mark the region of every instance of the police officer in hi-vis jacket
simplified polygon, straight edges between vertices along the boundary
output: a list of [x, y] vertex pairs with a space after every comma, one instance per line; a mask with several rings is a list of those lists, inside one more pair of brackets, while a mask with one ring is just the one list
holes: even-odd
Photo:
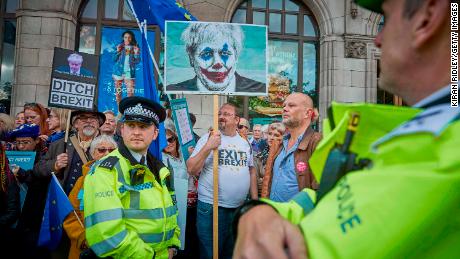
[[90, 249], [100, 257], [127, 258], [172, 258], [180, 246], [179, 236], [180, 232], [177, 222], [177, 212], [172, 185], [170, 183], [170, 173], [165, 166], [148, 152], [148, 148], [152, 141], [157, 138], [159, 123], [165, 120], [165, 110], [157, 103], [143, 97], [129, 97], [122, 100], [119, 107], [120, 111], [123, 115], [122, 120], [121, 132], [123, 140], [119, 147], [104, 158], [100, 159], [85, 179], [84, 188], [84, 202], [86, 237]]

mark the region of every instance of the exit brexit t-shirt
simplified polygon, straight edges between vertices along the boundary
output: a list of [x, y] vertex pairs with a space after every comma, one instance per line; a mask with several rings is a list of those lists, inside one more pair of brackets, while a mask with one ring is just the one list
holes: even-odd
[[[235, 208], [241, 206], [249, 193], [250, 181], [249, 167], [253, 167], [253, 159], [251, 149], [248, 142], [238, 134], [234, 136], [226, 136], [221, 133], [221, 144], [218, 148], [219, 156], [218, 160], [219, 184], [218, 192], [219, 200], [219, 206], [229, 208]], [[213, 151], [207, 157], [199, 178], [198, 185], [198, 199], [202, 202], [213, 204]], [[209, 134], [205, 134], [199, 140], [191, 157], [195, 156], [201, 150], [208, 140]]]

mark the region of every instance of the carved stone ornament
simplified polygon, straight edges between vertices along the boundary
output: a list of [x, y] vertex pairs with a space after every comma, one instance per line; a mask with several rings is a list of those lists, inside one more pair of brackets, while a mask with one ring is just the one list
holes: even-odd
[[346, 58], [354, 58], [365, 59], [367, 56], [367, 45], [365, 42], [356, 40], [349, 40], [345, 42], [345, 54]]

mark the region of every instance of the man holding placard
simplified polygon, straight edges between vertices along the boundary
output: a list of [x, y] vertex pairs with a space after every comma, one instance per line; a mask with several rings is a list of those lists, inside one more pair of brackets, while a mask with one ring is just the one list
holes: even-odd
[[218, 226], [219, 238], [218, 236], [220, 258], [231, 258], [233, 246], [233, 237], [231, 231], [231, 225], [234, 211], [243, 203], [247, 196], [250, 189], [252, 199], [257, 199], [257, 184], [251, 149], [249, 142], [239, 135], [237, 131], [237, 126], [240, 119], [235, 106], [226, 102], [219, 110], [219, 131], [202, 136], [198, 142], [193, 153], [187, 163], [188, 172], [193, 175], [200, 175], [198, 190], [197, 225], [199, 241], [200, 241], [200, 253], [203, 258], [212, 258], [213, 251], [212, 240], [213, 227], [212, 223], [213, 213], [212, 207], [213, 199], [213, 160], [212, 151], [218, 149], [219, 157], [218, 162], [219, 184], [219, 206], [218, 210], [219, 222]]

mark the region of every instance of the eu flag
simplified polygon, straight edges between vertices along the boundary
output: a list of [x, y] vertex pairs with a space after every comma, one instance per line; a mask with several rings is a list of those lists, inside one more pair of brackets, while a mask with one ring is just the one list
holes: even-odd
[[[154, 66], [149, 52], [149, 46], [146, 39], [147, 37], [147, 31], [141, 31], [142, 35], [141, 47], [141, 58], [143, 63], [144, 69], [143, 77], [144, 85], [144, 97], [145, 97], [158, 103], [160, 103], [159, 96], [156, 89], [153, 66]], [[157, 139], [150, 144], [149, 148], [149, 152], [159, 160], [161, 161], [161, 157], [162, 151], [167, 145], [164, 124], [160, 122], [159, 129], [159, 133]]]
[[163, 33], [165, 29], [165, 20], [184, 21], [196, 21], [197, 19], [193, 16], [179, 3], [174, 0], [131, 0], [133, 9], [133, 14], [134, 12], [139, 21], [142, 21], [146, 20], [148, 25], [158, 25]]
[[73, 207], [70, 202], [68, 198], [60, 185], [58, 180], [54, 174], [52, 174], [52, 178], [49, 185], [47, 198], [44, 212], [43, 219], [40, 230], [38, 242], [38, 246], [46, 246], [52, 250], [56, 249], [60, 241], [62, 233], [62, 224], [64, 220], [69, 213], [73, 211]]

